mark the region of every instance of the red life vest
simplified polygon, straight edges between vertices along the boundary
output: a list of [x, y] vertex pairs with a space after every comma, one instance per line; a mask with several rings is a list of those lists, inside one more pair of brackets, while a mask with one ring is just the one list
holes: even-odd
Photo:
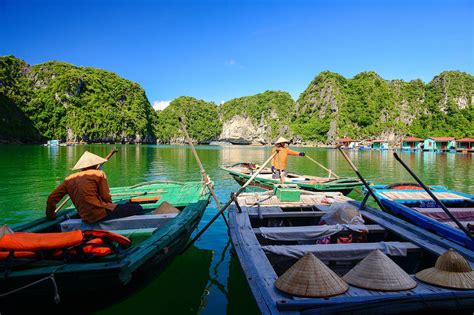
[[71, 232], [49, 233], [38, 233], [18, 232], [11, 234], [7, 234], [0, 238], [0, 260], [5, 260], [9, 258], [18, 258], [29, 259], [42, 257], [50, 259], [73, 259], [85, 260], [97, 257], [101, 257], [115, 253], [121, 248], [125, 248], [131, 246], [131, 241], [127, 238], [123, 236], [112, 232], [100, 230], [88, 230], [84, 231], [76, 230]]

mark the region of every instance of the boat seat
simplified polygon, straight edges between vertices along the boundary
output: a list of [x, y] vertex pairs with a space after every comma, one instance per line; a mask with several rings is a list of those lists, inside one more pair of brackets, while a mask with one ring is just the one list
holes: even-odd
[[264, 218], [281, 218], [304, 217], [321, 217], [325, 214], [330, 212], [328, 211], [286, 211], [288, 212], [282, 211], [280, 207], [262, 207], [260, 212], [254, 207], [248, 210], [249, 216], [251, 218], [257, 218], [261, 215]]
[[[450, 217], [446, 214], [442, 208], [425, 208], [413, 207], [412, 209], [416, 210], [416, 211], [436, 220], [442, 221], [446, 220], [451, 221]], [[453, 215], [456, 219], [465, 221], [470, 220], [474, 220], [474, 208], [447, 208]]]
[[158, 228], [174, 218], [178, 214], [173, 213], [171, 214], [154, 214], [138, 215], [122, 218], [103, 221], [91, 224], [86, 224], [80, 219], [69, 219], [60, 223], [61, 231], [65, 232], [75, 230], [129, 230], [133, 229]]
[[377, 242], [375, 243], [360, 243], [338, 244], [295, 245], [274, 245], [262, 246], [263, 250], [268, 253], [296, 258], [298, 259], [308, 253], [312, 253], [321, 260], [330, 261], [342, 261], [359, 260], [364, 258], [371, 252], [378, 249], [388, 255], [395, 256], [406, 256], [407, 252], [416, 252], [420, 251], [420, 247], [410, 242]]
[[315, 240], [319, 238], [335, 234], [343, 230], [364, 231], [371, 233], [382, 233], [386, 230], [381, 226], [376, 224], [372, 225], [356, 225], [340, 224], [338, 225], [323, 225], [307, 226], [285, 227], [268, 227], [254, 228], [253, 230], [255, 234], [271, 240], [290, 241], [308, 241]]

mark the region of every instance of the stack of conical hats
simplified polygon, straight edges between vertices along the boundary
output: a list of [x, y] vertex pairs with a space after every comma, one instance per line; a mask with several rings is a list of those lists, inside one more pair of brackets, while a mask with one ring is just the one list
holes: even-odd
[[423, 270], [419, 272], [415, 275], [418, 279], [427, 283], [449, 288], [464, 289], [474, 289], [474, 272], [466, 259], [454, 250], [450, 249], [438, 258], [434, 267]]
[[343, 277], [346, 282], [352, 285], [366, 289], [382, 291], [395, 291], [408, 290], [413, 288], [416, 286], [416, 282], [394, 262], [387, 256], [379, 250], [375, 250], [360, 262]]
[[341, 294], [347, 291], [349, 287], [346, 283], [322, 262], [311, 253], [308, 253], [300, 259], [282, 275], [276, 280], [275, 285], [279, 290], [296, 296], [309, 297], [327, 297]]
[[107, 162], [107, 159], [105, 159], [101, 157], [87, 151], [84, 152], [84, 153], [76, 164], [72, 169], [73, 170], [77, 170], [87, 168], [89, 167], [98, 165]]

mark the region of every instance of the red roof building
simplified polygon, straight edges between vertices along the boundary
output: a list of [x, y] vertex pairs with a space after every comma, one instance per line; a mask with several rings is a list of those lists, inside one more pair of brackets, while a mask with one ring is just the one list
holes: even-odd
[[414, 142], [423, 141], [423, 139], [415, 137], [409, 137], [402, 139], [402, 141], [409, 142]]

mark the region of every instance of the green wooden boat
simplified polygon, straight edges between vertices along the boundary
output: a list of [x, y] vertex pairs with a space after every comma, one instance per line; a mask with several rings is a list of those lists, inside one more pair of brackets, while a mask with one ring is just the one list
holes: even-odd
[[[131, 239], [132, 246], [118, 253], [86, 262], [68, 262], [57, 260], [36, 260], [22, 261], [16, 258], [13, 262], [3, 261], [0, 266], [0, 304], [26, 296], [31, 297], [46, 296], [51, 301], [54, 295], [54, 285], [61, 296], [62, 295], [97, 292], [103, 294], [104, 290], [115, 291], [128, 285], [137, 274], [152, 267], [157, 269], [165, 267], [175, 255], [181, 252], [192, 233], [199, 223], [210, 200], [210, 194], [201, 182], [187, 182], [153, 181], [129, 187], [111, 188], [111, 195], [115, 203], [125, 202], [134, 197], [147, 197], [148, 201], [141, 206], [146, 209], [152, 210], [165, 201], [181, 211], [177, 214], [148, 214], [107, 221], [85, 227], [73, 207], [59, 212], [56, 221], [43, 218], [28, 223], [12, 226], [14, 232], [58, 232], [65, 229], [73, 229], [106, 228]], [[30, 284], [34, 285], [4, 297], [7, 293]], [[158, 201], [149, 201], [153, 197], [161, 197]], [[35, 284], [32, 283], [42, 279], [46, 279]], [[54, 282], [50, 277], [54, 275]]]
[[[347, 196], [354, 188], [363, 186], [362, 182], [355, 178], [337, 178], [331, 177], [329, 178], [304, 175], [300, 175], [295, 173], [288, 173], [285, 179], [285, 184], [296, 184], [299, 188], [310, 191], [336, 192], [340, 192]], [[242, 186], [253, 174], [253, 173], [258, 167], [257, 165], [250, 163], [237, 163], [229, 166], [223, 166], [222, 169], [229, 173]], [[270, 168], [264, 168], [257, 178], [248, 186], [269, 190], [273, 189], [273, 185], [280, 183], [280, 179], [272, 179], [272, 173]]]

